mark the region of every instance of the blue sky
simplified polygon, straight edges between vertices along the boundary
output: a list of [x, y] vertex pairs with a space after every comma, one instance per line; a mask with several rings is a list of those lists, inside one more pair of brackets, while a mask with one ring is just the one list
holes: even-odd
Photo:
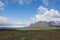
[[[41, 6], [46, 7], [44, 8], [48, 8], [48, 10], [53, 9], [58, 10], [60, 13], [60, 1], [58, 0], [0, 0], [0, 16], [2, 16], [14, 21], [21, 21], [26, 22], [24, 21], [30, 20], [30, 18], [34, 16], [38, 13], [40, 13], [38, 11], [38, 7]], [[2, 7], [1, 8], [1, 6], [2, 6]]]
[[[6, 17], [10, 18], [14, 20], [22, 20], [20, 21], [24, 20], [22, 21], [26, 20], [30, 19], [29, 18], [33, 16], [37, 13], [37, 9], [40, 5], [44, 6], [48, 8], [54, 8], [60, 11], [59, 6], [60, 8], [60, 2], [57, 0], [56, 1], [57, 3], [54, 3], [54, 0], [47, 0], [49, 1], [48, 6], [45, 6], [43, 2], [41, 1], [43, 0], [35, 0], [37, 1], [34, 0], [30, 1], [32, 2], [28, 4], [22, 3], [24, 4], [20, 4], [17, 2], [12, 3], [12, 0], [10, 1], [8, 0], [8, 4], [6, 6], [6, 3], [4, 9], [1, 13], [0, 11], [1, 15], [2, 15]], [[4, 2], [6, 0], [1, 1], [3, 0], [0, 1]], [[59, 2], [57, 2], [57, 1], [58, 1]]]
[[33, 0], [30, 4], [21, 4], [14, 2], [16, 3], [10, 3], [7, 5], [5, 7], [4, 11], [0, 12], [3, 13], [1, 14], [9, 18], [20, 20], [24, 20], [22, 21], [26, 20], [32, 16], [36, 14], [38, 6], [40, 5], [39, 1], [34, 2]]

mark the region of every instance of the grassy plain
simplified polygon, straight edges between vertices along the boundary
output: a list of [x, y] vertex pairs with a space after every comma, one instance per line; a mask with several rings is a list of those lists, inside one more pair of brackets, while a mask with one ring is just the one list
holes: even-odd
[[0, 30], [0, 40], [60, 40], [60, 29], [54, 29], [50, 30], [24, 30], [26, 31], [20, 30]]

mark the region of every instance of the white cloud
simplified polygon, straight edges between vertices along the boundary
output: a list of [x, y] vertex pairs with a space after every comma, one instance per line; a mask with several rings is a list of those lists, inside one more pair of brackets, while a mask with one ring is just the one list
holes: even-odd
[[38, 8], [39, 12], [39, 13], [35, 15], [35, 16], [31, 18], [31, 22], [34, 23], [40, 21], [47, 21], [45, 22], [52, 21], [60, 21], [60, 12], [59, 14], [58, 10], [52, 9], [48, 10], [48, 9], [42, 6], [41, 6]]
[[25, 4], [29, 4], [34, 0], [12, 0], [13, 2], [17, 2], [22, 5]]
[[1, 1], [0, 2], [0, 11], [4, 10], [4, 8], [5, 4]]
[[33, 0], [18, 0], [19, 4], [30, 4], [32, 1]]
[[42, 0], [43, 5], [48, 6], [49, 5], [49, 1], [47, 0]]
[[11, 28], [16, 27], [21, 27], [19, 28], [24, 27], [27, 25], [25, 23], [18, 21], [13, 21], [5, 17], [0, 16], [0, 27], [7, 27]]
[[33, 1], [31, 0], [24, 0], [24, 2], [27, 4], [29, 4]]
[[46, 6], [54, 7], [58, 0], [42, 0], [43, 5]]
[[48, 9], [42, 6], [41, 5], [38, 9], [39, 13], [41, 13], [41, 14], [47, 11]]
[[24, 4], [24, 1], [22, 0], [18, 0], [19, 4]]

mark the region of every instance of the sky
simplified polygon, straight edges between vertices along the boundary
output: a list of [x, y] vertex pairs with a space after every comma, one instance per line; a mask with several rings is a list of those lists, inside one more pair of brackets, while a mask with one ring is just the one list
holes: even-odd
[[32, 23], [34, 23], [40, 21], [59, 21], [60, 19], [60, 1], [58, 0], [0, 0], [0, 26], [2, 27], [6, 27], [4, 26], [9, 27], [25, 27], [31, 24]]

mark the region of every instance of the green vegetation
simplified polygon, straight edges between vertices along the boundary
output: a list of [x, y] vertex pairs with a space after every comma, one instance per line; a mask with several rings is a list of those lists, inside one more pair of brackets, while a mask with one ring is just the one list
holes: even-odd
[[9, 30], [1, 31], [0, 29], [0, 40], [60, 40], [60, 29], [55, 29], [51, 30], [25, 30], [27, 31], [19, 30]]

